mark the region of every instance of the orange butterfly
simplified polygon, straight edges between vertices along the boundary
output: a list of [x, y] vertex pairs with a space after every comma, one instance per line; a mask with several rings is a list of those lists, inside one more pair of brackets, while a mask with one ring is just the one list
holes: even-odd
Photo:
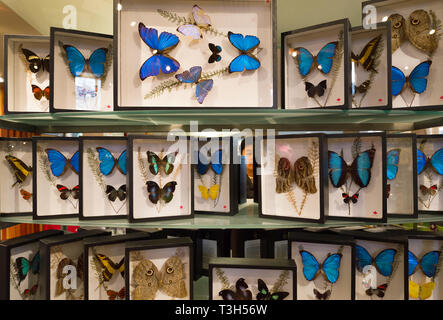
[[25, 191], [27, 190], [21, 189], [20, 188], [20, 193], [23, 197], [25, 200], [29, 200], [32, 196], [32, 193]]
[[118, 298], [123, 300], [125, 297], [125, 288], [123, 288], [118, 292], [112, 290], [108, 290], [107, 293], [110, 301], [111, 300], [115, 300], [118, 296]]
[[32, 85], [32, 91], [34, 95], [34, 96], [37, 100], [41, 100], [43, 96], [48, 100], [49, 100], [49, 97], [50, 87], [48, 86], [42, 90], [41, 88], [35, 85]]

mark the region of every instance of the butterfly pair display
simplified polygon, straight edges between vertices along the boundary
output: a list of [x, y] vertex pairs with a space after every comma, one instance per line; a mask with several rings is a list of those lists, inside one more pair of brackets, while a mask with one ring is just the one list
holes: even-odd
[[137, 300], [155, 300], [158, 291], [172, 298], [184, 298], [189, 294], [185, 280], [185, 270], [183, 262], [178, 256], [173, 256], [168, 258], [159, 271], [156, 265], [152, 260], [144, 259], [135, 266], [133, 270], [131, 283], [133, 283], [134, 289], [132, 293], [132, 299]]
[[[253, 296], [251, 290], [248, 289], [248, 286], [244, 278], [239, 278], [236, 282], [235, 287], [235, 291], [230, 289], [224, 289], [219, 292], [219, 296], [221, 296], [223, 300], [252, 300]], [[272, 301], [280, 300], [284, 300], [289, 294], [289, 292], [281, 291], [277, 292], [273, 292], [269, 290], [267, 284], [261, 279], [257, 279], [258, 287], [258, 292], [256, 295], [256, 300], [274, 300]]]
[[276, 190], [277, 193], [285, 193], [290, 191], [292, 182], [294, 182], [299, 187], [307, 194], [313, 194], [317, 192], [316, 183], [315, 185], [314, 169], [312, 164], [309, 158], [304, 156], [297, 159], [294, 163], [293, 168], [290, 162], [287, 158], [283, 157], [279, 159], [277, 167]]

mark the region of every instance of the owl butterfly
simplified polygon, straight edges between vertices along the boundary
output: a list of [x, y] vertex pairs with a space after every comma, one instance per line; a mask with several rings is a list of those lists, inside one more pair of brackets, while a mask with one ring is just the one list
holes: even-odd
[[159, 287], [159, 273], [157, 268], [153, 262], [144, 258], [139, 264], [135, 267], [133, 275], [136, 286], [133, 292], [132, 296], [133, 300], [154, 300], [154, 299]]
[[313, 167], [310, 161], [307, 157], [304, 156], [298, 159], [297, 159], [294, 165], [294, 179], [296, 184], [307, 193], [315, 194], [317, 191], [315, 183], [315, 178], [313, 175], [314, 172]]
[[58, 296], [67, 291], [64, 286], [63, 281], [66, 276], [70, 274], [70, 272], [66, 273], [64, 273], [64, 268], [69, 265], [74, 266], [76, 269], [77, 277], [82, 280], [83, 280], [83, 268], [84, 264], [83, 257], [83, 252], [78, 259], [76, 264], [69, 258], [65, 258], [60, 261], [57, 267], [56, 274], [57, 279], [55, 296]]
[[286, 158], [282, 157], [278, 162], [277, 172], [276, 183], [276, 192], [279, 193], [285, 193], [289, 191], [290, 189], [290, 179], [291, 165], [290, 161]]
[[160, 291], [161, 291], [171, 297], [176, 298], [183, 298], [187, 296], [186, 285], [184, 281], [184, 270], [183, 263], [178, 256], [171, 256], [165, 263], [160, 271]]

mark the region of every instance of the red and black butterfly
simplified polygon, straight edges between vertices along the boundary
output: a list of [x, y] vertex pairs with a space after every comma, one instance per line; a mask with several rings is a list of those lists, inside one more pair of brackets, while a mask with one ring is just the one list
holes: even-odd
[[433, 196], [437, 193], [438, 189], [438, 187], [437, 185], [433, 185], [429, 187], [429, 188], [423, 185], [420, 185], [420, 190], [423, 195], [429, 195]]
[[317, 289], [313, 289], [314, 294], [318, 300], [328, 300], [330, 298], [331, 294], [331, 290], [328, 290], [323, 293], [320, 293]]
[[114, 291], [112, 290], [108, 290], [107, 293], [109, 300], [116, 300], [116, 298], [118, 298], [122, 300], [125, 299], [125, 293], [126, 291], [124, 286], [119, 292]]
[[65, 186], [59, 184], [55, 186], [57, 187], [57, 188], [60, 193], [60, 198], [63, 200], [67, 200], [70, 196], [74, 199], [78, 199], [79, 197], [80, 190], [78, 185], [77, 184], [74, 188], [70, 189]]
[[369, 296], [376, 295], [380, 298], [383, 298], [388, 285], [385, 283], [386, 284], [379, 285], [376, 289], [370, 288], [366, 290], [366, 294]]
[[225, 289], [220, 291], [219, 294], [223, 299], [224, 300], [252, 300], [252, 292], [249, 290], [244, 278], [241, 278], [237, 280], [235, 287], [236, 287], [236, 291], [234, 292], [235, 291], [229, 289]]
[[355, 203], [359, 202], [358, 201], [359, 194], [357, 193], [351, 196], [347, 193], [342, 193], [344, 203], [349, 204], [350, 202], [350, 201], [355, 204]]
[[283, 300], [290, 294], [287, 292], [275, 292], [271, 293], [268, 288], [264, 281], [262, 279], [258, 279], [258, 287], [259, 291], [256, 297], [257, 300]]
[[37, 284], [35, 285], [30, 289], [28, 289], [24, 290], [23, 295], [26, 296], [31, 296], [36, 294], [37, 292], [38, 286]]

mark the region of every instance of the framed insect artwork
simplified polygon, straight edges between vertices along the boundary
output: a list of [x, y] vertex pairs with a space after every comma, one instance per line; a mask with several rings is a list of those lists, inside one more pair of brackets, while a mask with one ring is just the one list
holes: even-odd
[[84, 264], [85, 262], [83, 243], [85, 239], [96, 237], [110, 236], [112, 232], [101, 230], [82, 230], [75, 233], [70, 233], [40, 240], [40, 275], [42, 279], [41, 287], [43, 300], [85, 300], [84, 290], [85, 272]]
[[50, 52], [50, 44], [49, 37], [45, 36], [5, 35], [4, 52], [4, 80], [5, 103], [4, 108], [5, 114], [22, 113], [32, 112], [33, 113], [40, 113], [49, 112], [50, 80], [49, 68], [51, 59]]
[[328, 191], [326, 164], [327, 154], [327, 147], [324, 134], [304, 134], [302, 135], [278, 135], [275, 139], [269, 140], [265, 137], [260, 143], [260, 162], [257, 166], [257, 176], [259, 180], [259, 190], [260, 194], [259, 213], [260, 217], [268, 217], [292, 220], [323, 223], [325, 218], [325, 205], [324, 198]]
[[374, 29], [366, 29], [363, 27], [356, 27], [351, 29], [351, 72], [352, 100], [352, 108], [367, 108], [388, 109], [392, 108], [391, 79], [392, 66], [391, 59], [391, 31], [390, 22], [378, 23]]
[[387, 183], [386, 187], [387, 207], [388, 216], [397, 217], [418, 217], [418, 203], [417, 172], [416, 168], [417, 164], [416, 157], [417, 151], [415, 134], [395, 134], [386, 136], [386, 165]]
[[113, 56], [114, 52], [113, 47], [113, 37], [110, 35], [58, 28], [50, 27], [50, 42], [51, 54], [55, 58], [51, 60], [51, 67], [50, 108], [51, 112], [82, 111], [113, 111]]
[[[443, 79], [443, 75], [439, 72], [438, 67], [443, 62], [443, 49], [441, 41], [442, 31], [443, 5], [442, 1], [428, 0], [421, 1], [411, 0], [374, 0], [362, 2], [362, 7], [373, 6], [377, 12], [376, 16], [377, 22], [391, 21], [392, 78], [392, 90], [393, 108], [441, 109], [443, 98], [440, 84]], [[370, 18], [363, 14], [363, 22]]]
[[33, 191], [32, 179], [33, 173], [32, 150], [32, 138], [0, 138], [0, 174], [2, 178], [2, 183], [0, 183], [0, 216], [23, 215], [32, 215], [33, 207], [32, 195]]
[[40, 261], [39, 240], [45, 238], [62, 234], [63, 232], [59, 230], [47, 230], [0, 242], [0, 281], [2, 285], [0, 289], [0, 300], [39, 300], [43, 299], [41, 288], [41, 283], [43, 280], [40, 276]]
[[418, 198], [418, 207], [419, 213], [434, 213], [441, 214], [443, 210], [443, 135], [419, 135], [417, 138], [417, 160]]
[[347, 18], [322, 24], [285, 32], [281, 34], [282, 47], [281, 52], [281, 76], [282, 90], [281, 103], [283, 109], [320, 108], [347, 108], [350, 104], [351, 89], [350, 72], [350, 30], [351, 26]]
[[327, 234], [304, 232], [289, 232], [289, 258], [293, 258], [298, 267], [297, 274], [297, 300], [354, 300], [354, 254], [352, 238], [350, 237]]
[[116, 110], [142, 109], [237, 108], [277, 108], [277, 80], [274, 76], [277, 72], [276, 47], [276, 1], [206, 1], [196, 2], [191, 0], [166, 2], [158, 0], [148, 2], [139, 0], [125, 0], [114, 3], [114, 46], [116, 50], [116, 60], [114, 66], [114, 75]]
[[296, 265], [293, 259], [263, 259], [241, 258], [213, 258], [209, 260], [209, 300], [297, 300], [297, 287], [296, 283], [297, 275]]
[[125, 251], [125, 266], [126, 300], [193, 300], [193, 244], [191, 238], [183, 237], [184, 238], [160, 239], [149, 240], [127, 243]]
[[80, 180], [80, 219], [99, 219], [124, 218], [128, 216], [129, 202], [129, 198], [128, 194], [129, 188], [127, 185], [128, 180], [127, 151], [127, 138], [122, 136], [118, 137], [81, 137], [79, 146], [80, 170], [82, 174], [79, 176]]
[[374, 221], [387, 222], [386, 173], [386, 139], [384, 133], [362, 133], [360, 134], [333, 134], [327, 136], [328, 156], [328, 182], [329, 186], [328, 193], [328, 209], [326, 214], [328, 219], [349, 220], [357, 220], [368, 222]]
[[193, 173], [191, 169], [190, 146], [188, 139], [179, 145], [174, 141], [168, 141], [167, 137], [130, 136], [128, 149], [129, 195], [129, 218], [131, 222], [189, 218], [193, 217], [194, 212], [193, 195]]
[[32, 176], [33, 180], [33, 192], [32, 196], [33, 204], [33, 219], [56, 218], [77, 217], [79, 212], [80, 187], [79, 182], [80, 169], [79, 162], [79, 142], [78, 138], [64, 137], [33, 137], [33, 161], [35, 169]]

